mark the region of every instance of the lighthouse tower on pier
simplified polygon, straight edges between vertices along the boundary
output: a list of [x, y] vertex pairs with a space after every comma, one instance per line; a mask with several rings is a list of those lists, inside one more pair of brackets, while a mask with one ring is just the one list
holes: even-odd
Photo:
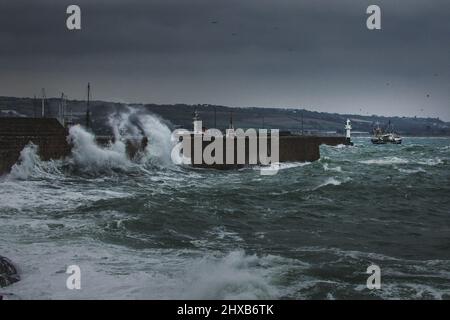
[[351, 129], [352, 131], [351, 121], [348, 119], [347, 119], [345, 127], [346, 135], [346, 144], [349, 145], [353, 145], [353, 143], [351, 141]]

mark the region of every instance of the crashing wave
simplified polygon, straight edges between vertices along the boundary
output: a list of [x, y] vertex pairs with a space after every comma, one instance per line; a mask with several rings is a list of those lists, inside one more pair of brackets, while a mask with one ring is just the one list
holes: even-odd
[[20, 154], [18, 162], [11, 167], [11, 171], [7, 177], [8, 179], [17, 180], [25, 180], [31, 177], [37, 177], [44, 178], [50, 175], [55, 174], [60, 174], [58, 167], [59, 161], [47, 161], [45, 162], [40, 159], [38, 152], [38, 146], [37, 146], [31, 142], [23, 148]]
[[[64, 168], [74, 171], [92, 174], [101, 173], [117, 170], [122, 171], [145, 169], [146, 165], [152, 165], [167, 166], [171, 164], [170, 155], [173, 143], [171, 139], [171, 132], [168, 126], [157, 116], [143, 113], [135, 109], [129, 108], [127, 112], [117, 113], [110, 116], [109, 121], [113, 134], [113, 139], [104, 145], [98, 144], [96, 135], [79, 125], [72, 126], [69, 130], [68, 142], [72, 145], [71, 155], [63, 160], [43, 162], [39, 157], [38, 147], [31, 143], [22, 150], [18, 163], [13, 166], [9, 177], [15, 179], [27, 179], [31, 176], [42, 175]], [[148, 146], [143, 150], [139, 152], [139, 156], [130, 159], [127, 150], [127, 142], [132, 139], [141, 141], [143, 137], [148, 137]]]

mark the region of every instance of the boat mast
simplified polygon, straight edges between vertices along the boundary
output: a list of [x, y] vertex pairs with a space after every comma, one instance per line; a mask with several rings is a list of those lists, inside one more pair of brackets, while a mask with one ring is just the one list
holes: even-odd
[[230, 115], [230, 120], [229, 129], [230, 129], [234, 130], [233, 119], [233, 113], [231, 110]]
[[303, 111], [302, 109], [301, 116], [301, 135], [304, 135], [304, 118]]
[[86, 128], [90, 128], [90, 83], [88, 83], [87, 90], [87, 97], [86, 114]]
[[59, 120], [62, 125], [65, 126], [65, 114], [66, 112], [65, 107], [64, 94], [62, 91], [61, 96], [59, 108]]
[[41, 107], [41, 115], [43, 119], [45, 116], [45, 101], [46, 97], [45, 94], [45, 90], [46, 89], [42, 88], [42, 92]]
[[36, 95], [34, 95], [33, 102], [33, 108], [34, 118], [35, 118], [39, 117], [37, 115], [37, 100]]

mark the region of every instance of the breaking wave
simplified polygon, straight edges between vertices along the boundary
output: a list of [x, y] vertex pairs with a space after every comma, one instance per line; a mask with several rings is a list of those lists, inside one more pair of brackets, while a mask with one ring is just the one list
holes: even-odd
[[15, 178], [20, 180], [24, 180], [28, 178], [34, 171], [36, 167], [40, 162], [38, 151], [38, 147], [32, 143], [29, 143], [20, 153], [19, 161], [12, 167], [10, 175], [11, 178]]
[[328, 163], [323, 163], [323, 167], [325, 171], [329, 171], [342, 172], [342, 167], [340, 166], [334, 167], [330, 167]]
[[333, 177], [330, 177], [326, 179], [325, 182], [324, 182], [313, 189], [314, 190], [315, 190], [328, 186], [339, 186], [343, 183], [345, 183], [351, 180], [352, 179], [348, 178], [344, 179], [344, 181], [340, 181]]
[[283, 170], [297, 168], [307, 166], [311, 164], [311, 162], [286, 162], [280, 163], [279, 161], [268, 166], [257, 165], [250, 167], [254, 170], [260, 170], [261, 172], [268, 171], [276, 172], [280, 170]]
[[[109, 121], [113, 134], [113, 140], [106, 137], [98, 137], [93, 133], [80, 125], [72, 126], [69, 130], [68, 142], [72, 145], [71, 155], [65, 159], [56, 161], [41, 161], [38, 152], [38, 147], [31, 143], [22, 150], [18, 163], [13, 166], [8, 178], [23, 180], [33, 177], [41, 177], [47, 173], [76, 172], [94, 175], [114, 171], [127, 172], [137, 170], [144, 170], [149, 166], [168, 166], [172, 164], [170, 154], [173, 144], [169, 127], [157, 116], [141, 113], [134, 109], [130, 108], [127, 112], [110, 115]], [[148, 137], [148, 143], [146, 147], [136, 152], [135, 156], [131, 158], [127, 148], [131, 142], [138, 149], [140, 144], [145, 137]]]
[[186, 275], [186, 283], [182, 286], [189, 289], [184, 292], [184, 298], [195, 299], [268, 299], [276, 297], [278, 293], [275, 287], [270, 284], [271, 278], [268, 270], [263, 267], [264, 263], [270, 265], [271, 257], [267, 256], [261, 258], [255, 255], [246, 255], [244, 251], [234, 251], [221, 258], [213, 258], [209, 257], [193, 262]]
[[125, 170], [132, 166], [132, 162], [128, 158], [126, 152], [126, 146], [124, 142], [119, 139], [109, 143], [110, 144], [102, 148], [95, 140], [95, 136], [91, 133], [87, 131], [79, 125], [77, 125], [70, 128], [69, 133], [69, 142], [73, 145], [71, 158], [69, 159], [69, 163], [75, 165], [83, 171], [95, 171], [102, 168], [115, 169], [120, 169]]
[[7, 179], [11, 180], [26, 180], [30, 177], [37, 177], [44, 178], [50, 175], [55, 174], [60, 174], [59, 167], [59, 161], [42, 161], [39, 156], [38, 151], [38, 146], [30, 142], [21, 152], [17, 163], [13, 165]]
[[[109, 121], [114, 136], [112, 141], [108, 141], [106, 145], [102, 146], [96, 141], [95, 135], [80, 126], [73, 126], [69, 132], [69, 141], [73, 144], [72, 155], [69, 161], [83, 171], [94, 172], [108, 170], [120, 170], [127, 171], [147, 164], [170, 165], [170, 154], [172, 147], [171, 136], [171, 132], [167, 125], [159, 118], [153, 115], [139, 113], [136, 109], [129, 108], [128, 112], [117, 114], [110, 116]], [[138, 151], [134, 157], [130, 157], [127, 147], [130, 143], [140, 144], [144, 139], [148, 139], [148, 143], [146, 147]]]

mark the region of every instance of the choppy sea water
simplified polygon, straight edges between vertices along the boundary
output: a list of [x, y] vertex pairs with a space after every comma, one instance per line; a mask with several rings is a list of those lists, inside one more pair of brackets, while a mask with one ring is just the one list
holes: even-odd
[[[0, 178], [0, 254], [8, 257], [18, 265], [23, 280], [0, 291], [20, 299], [268, 299], [450, 299], [450, 138], [406, 138], [401, 146], [373, 146], [368, 139], [354, 138], [355, 147], [321, 147], [321, 159], [313, 163], [284, 163], [276, 176], [262, 176], [256, 167], [235, 171], [197, 170], [173, 165], [167, 155], [170, 148], [169, 129], [151, 116], [146, 124], [153, 136], [150, 142], [153, 147], [137, 162], [129, 162], [124, 155], [122, 145], [117, 144], [105, 149], [95, 146], [92, 135], [78, 127], [71, 131], [76, 147], [74, 155], [67, 160], [44, 162], [39, 160], [33, 147], [26, 148], [22, 154], [22, 162], [10, 174]], [[70, 264], [81, 267], [81, 290], [67, 290], [65, 270]], [[381, 268], [381, 290], [368, 290], [366, 268], [374, 263]]]

